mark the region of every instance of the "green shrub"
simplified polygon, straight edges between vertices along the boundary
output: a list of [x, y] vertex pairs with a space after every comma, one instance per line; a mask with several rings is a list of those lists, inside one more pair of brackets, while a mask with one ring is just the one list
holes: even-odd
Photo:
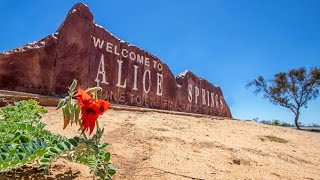
[[39, 108], [37, 102], [33, 100], [15, 102], [15, 106], [0, 108], [0, 115], [4, 118], [0, 120], [0, 173], [3, 173], [18, 169], [29, 163], [35, 162], [39, 162], [39, 169], [44, 169], [48, 174], [49, 170], [49, 166], [52, 160], [64, 153], [77, 147], [82, 141], [79, 137], [68, 139], [59, 135], [51, 133], [51, 132], [44, 129], [44, 125], [40, 120], [42, 115], [48, 112], [43, 108]]

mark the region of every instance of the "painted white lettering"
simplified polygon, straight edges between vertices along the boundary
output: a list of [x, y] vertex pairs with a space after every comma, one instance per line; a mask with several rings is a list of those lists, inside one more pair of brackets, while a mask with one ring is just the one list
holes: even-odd
[[134, 52], [130, 52], [129, 55], [130, 59], [134, 61], [135, 59], [136, 61], [136, 54]]
[[190, 83], [188, 86], [188, 99], [191, 104], [192, 101], [192, 89], [193, 87]]
[[219, 98], [218, 94], [215, 95], [215, 100], [216, 108], [219, 108], [218, 98]]
[[195, 87], [195, 103], [197, 104], [199, 93], [199, 88], [197, 87]]
[[[143, 84], [144, 92], [147, 93], [150, 91], [151, 77], [150, 70], [145, 70], [143, 77]], [[149, 86], [147, 90], [146, 88], [146, 75], [148, 72], [148, 78], [149, 84], [148, 82]]]
[[96, 47], [99, 46], [100, 50], [103, 46], [104, 42], [104, 40], [101, 41], [99, 38], [93, 37], [94, 42], [94, 46]]
[[142, 56], [139, 54], [137, 54], [137, 62], [143, 64], [144, 60], [144, 56]]
[[202, 94], [201, 92], [202, 96], [202, 105], [206, 105], [206, 96], [205, 98], [206, 94], [206, 92], [203, 88], [202, 90]]
[[128, 58], [128, 50], [126, 49], [122, 49], [121, 53], [122, 57], [127, 58]]
[[215, 101], [215, 94], [211, 92], [211, 107], [214, 107]]
[[122, 86], [121, 83], [121, 79], [122, 69], [122, 65], [123, 61], [121, 60], [117, 60], [118, 62], [118, 81], [116, 85], [118, 87], [122, 88], [126, 88], [126, 78], [123, 84]]
[[148, 60], [151, 60], [147, 57], [145, 57], [145, 64], [146, 66], [150, 66], [150, 61]]
[[208, 90], [207, 92], [207, 105], [209, 108], [210, 104], [210, 95]]
[[160, 63], [158, 63], [158, 67], [157, 65], [159, 71], [162, 71], [162, 64]]
[[112, 48], [113, 44], [108, 42], [107, 41], [106, 50], [107, 52], [112, 53], [113, 53], [112, 50]]
[[162, 89], [163, 79], [163, 75], [158, 73], [157, 74], [157, 91], [156, 95], [161, 96], [162, 96]]
[[119, 56], [120, 55], [118, 51], [117, 50], [117, 45], [115, 45], [114, 48], [114, 54]]
[[137, 85], [137, 71], [139, 66], [135, 65], [134, 66], [134, 85], [133, 90], [138, 90]]
[[224, 105], [223, 100], [224, 100], [222, 96], [220, 96], [220, 107], [222, 110]]
[[157, 62], [156, 60], [153, 60], [153, 64], [154, 68], [156, 68]]
[[[104, 62], [104, 56], [102, 53], [98, 69], [97, 75], [95, 81], [96, 83], [97, 81], [97, 85], [98, 87], [100, 82], [104, 84], [108, 84], [110, 83], [106, 82], [106, 76]], [[99, 80], [99, 75], [102, 75], [102, 81]]]

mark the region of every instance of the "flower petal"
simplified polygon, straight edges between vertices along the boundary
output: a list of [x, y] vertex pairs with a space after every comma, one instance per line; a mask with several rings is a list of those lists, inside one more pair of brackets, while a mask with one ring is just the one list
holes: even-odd
[[101, 99], [99, 99], [97, 103], [99, 106], [100, 113], [102, 114], [108, 110], [110, 106], [110, 103], [107, 101], [105, 101]]

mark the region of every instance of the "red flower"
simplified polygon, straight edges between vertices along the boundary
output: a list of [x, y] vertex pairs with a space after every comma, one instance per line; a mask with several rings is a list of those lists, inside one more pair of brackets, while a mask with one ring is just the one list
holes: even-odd
[[104, 101], [100, 99], [97, 101], [97, 103], [99, 106], [99, 108], [101, 115], [109, 109], [110, 103], [108, 101]]
[[110, 104], [108, 101], [104, 101], [100, 99], [96, 102], [95, 101], [91, 96], [80, 87], [79, 86], [78, 91], [78, 93], [74, 96], [76, 97], [81, 108], [81, 116], [82, 114], [81, 120], [81, 124], [83, 128], [82, 134], [85, 130], [86, 132], [89, 128], [89, 135], [91, 134], [94, 129], [97, 118], [109, 109]]

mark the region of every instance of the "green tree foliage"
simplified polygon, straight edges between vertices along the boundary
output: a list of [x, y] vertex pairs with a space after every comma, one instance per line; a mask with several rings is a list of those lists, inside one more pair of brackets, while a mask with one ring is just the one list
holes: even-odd
[[311, 68], [308, 72], [304, 67], [296, 69], [293, 69], [288, 72], [282, 72], [275, 74], [273, 79], [269, 80], [265, 80], [264, 76], [260, 76], [247, 84], [247, 88], [252, 87], [252, 85], [255, 89], [254, 93], [257, 94], [262, 93], [266, 99], [267, 99], [273, 104], [282, 106], [289, 109], [294, 113], [295, 117], [294, 121], [297, 129], [300, 129], [299, 122], [298, 122], [300, 114], [301, 108], [303, 107], [307, 108], [307, 104], [308, 102], [317, 98], [319, 94], [320, 80], [320, 68]]

